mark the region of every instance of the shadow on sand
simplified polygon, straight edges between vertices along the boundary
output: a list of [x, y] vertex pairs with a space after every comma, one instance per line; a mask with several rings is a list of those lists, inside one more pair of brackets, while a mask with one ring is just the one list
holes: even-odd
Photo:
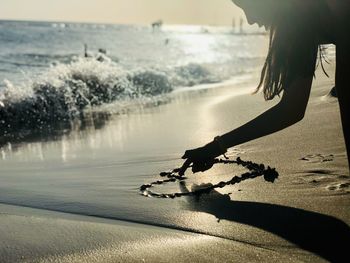
[[[279, 205], [263, 203], [242, 201], [232, 201], [228, 195], [223, 195], [216, 191], [213, 191], [209, 194], [204, 195], [199, 198], [193, 197], [187, 197], [189, 208], [190, 210], [209, 213], [221, 220], [226, 220], [248, 225], [270, 232], [296, 245], [302, 249], [312, 252], [331, 262], [348, 262], [348, 249], [350, 242], [350, 227], [342, 221], [334, 217], [318, 213], [296, 208]], [[188, 190], [184, 183], [180, 183], [181, 191], [187, 192]]]

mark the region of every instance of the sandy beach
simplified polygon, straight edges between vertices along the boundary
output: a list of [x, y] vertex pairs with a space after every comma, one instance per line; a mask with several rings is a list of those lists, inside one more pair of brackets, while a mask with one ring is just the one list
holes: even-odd
[[[350, 243], [350, 180], [337, 100], [326, 95], [334, 85], [334, 67], [329, 67], [330, 78], [317, 71], [307, 112], [303, 121], [276, 134], [238, 146], [230, 150], [228, 155], [275, 167], [281, 176], [273, 185], [260, 178], [225, 188], [200, 198], [159, 199], [142, 197], [139, 193], [138, 186], [158, 179], [158, 172], [170, 170], [182, 164], [181, 156], [185, 150], [203, 145], [215, 137], [243, 124], [277, 102], [264, 102], [262, 95], [251, 95], [257, 81], [257, 77], [234, 84], [223, 84], [219, 87], [178, 91], [169, 95], [167, 103], [153, 107], [141, 107], [126, 114], [111, 116], [104, 122], [96, 123], [83, 130], [78, 130], [59, 137], [7, 145], [1, 149], [2, 157], [0, 168], [0, 262], [175, 262], [316, 262], [347, 262], [347, 247]], [[245, 171], [242, 167], [218, 165], [205, 173], [190, 175], [186, 183], [189, 189], [193, 184], [214, 183], [228, 179]], [[154, 189], [160, 192], [177, 192], [181, 190], [177, 183]]]

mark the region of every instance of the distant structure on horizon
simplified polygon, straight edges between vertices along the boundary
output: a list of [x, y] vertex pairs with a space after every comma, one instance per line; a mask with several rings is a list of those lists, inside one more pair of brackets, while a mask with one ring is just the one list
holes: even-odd
[[241, 17], [239, 17], [239, 30], [237, 33], [236, 23], [236, 19], [237, 18], [233, 17], [232, 22], [232, 33], [246, 34], [245, 33], [243, 28], [244, 24], [244, 19]]
[[[238, 23], [239, 22], [238, 26], [237, 26], [236, 21], [237, 23], [236, 17], [233, 17], [232, 22], [232, 27], [231, 34], [245, 35], [249, 34], [250, 35], [266, 35], [268, 34], [268, 30], [264, 30], [260, 27], [257, 29], [251, 28], [251, 30], [247, 29], [249, 28], [247, 23], [243, 17], [239, 17]], [[239, 29], [238, 27], [239, 26]]]
[[156, 21], [151, 24], [153, 31], [157, 30], [155, 29], [160, 29], [162, 27], [163, 23], [164, 22], [160, 19]]
[[240, 17], [239, 27], [240, 25], [239, 29], [239, 33], [241, 34], [244, 34], [243, 25], [244, 25], [244, 21], [242, 17]]

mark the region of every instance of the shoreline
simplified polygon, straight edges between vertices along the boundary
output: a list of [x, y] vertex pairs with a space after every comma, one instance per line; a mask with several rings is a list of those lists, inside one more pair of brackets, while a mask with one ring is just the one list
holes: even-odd
[[[14, 153], [10, 150], [0, 167], [1, 180], [0, 203], [9, 200], [19, 204], [36, 206], [39, 210], [27, 208], [0, 205], [0, 232], [3, 237], [0, 241], [1, 261], [6, 262], [19, 261], [32, 262], [50, 260], [54, 262], [82, 262], [87, 259], [92, 262], [135, 261], [159, 261], [170, 262], [176, 257], [180, 263], [190, 259], [196, 262], [226, 261], [275, 262], [319, 262], [340, 258], [346, 250], [340, 250], [346, 244], [350, 221], [349, 176], [337, 104], [321, 98], [332, 88], [333, 79], [327, 79], [321, 75], [314, 83], [305, 119], [296, 125], [278, 133], [236, 147], [228, 153], [231, 157], [240, 156], [244, 159], [263, 163], [277, 168], [281, 178], [274, 184], [268, 184], [259, 180], [245, 182], [238, 186], [225, 188], [198, 201], [190, 199], [170, 200], [148, 199], [137, 194], [137, 187], [156, 178], [158, 172], [181, 165], [180, 157], [184, 150], [203, 145], [214, 137], [242, 124], [277, 102], [264, 102], [261, 95], [242, 95], [257, 83], [255, 78], [237, 85], [237, 90], [230, 85], [220, 88], [197, 90], [176, 93], [170, 103], [115, 117], [99, 129], [93, 127], [85, 131], [77, 131], [56, 141], [23, 143]], [[188, 184], [199, 184], [205, 182], [216, 182], [232, 176], [232, 167], [216, 167], [205, 173], [190, 177]], [[104, 219], [91, 218], [80, 214], [106, 216], [150, 222], [187, 229], [200, 234]], [[67, 213], [61, 213], [39, 209], [47, 207]], [[171, 185], [164, 190], [174, 191], [175, 185]], [[234, 168], [234, 172], [239, 174], [242, 170]], [[70, 212], [78, 215], [65, 214]]]

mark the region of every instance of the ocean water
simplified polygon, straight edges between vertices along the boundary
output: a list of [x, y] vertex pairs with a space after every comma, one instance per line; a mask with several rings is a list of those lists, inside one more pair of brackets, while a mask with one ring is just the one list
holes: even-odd
[[[259, 39], [266, 39], [266, 36], [248, 35], [233, 35], [230, 28], [203, 28], [199, 26], [167, 26], [155, 32], [149, 27], [143, 26], [88, 24], [0, 21], [0, 28], [0, 72], [1, 86], [5, 86], [2, 80], [7, 79], [15, 84], [34, 79], [45, 74], [48, 68], [60, 63], [69, 64], [84, 54], [84, 44], [88, 44], [88, 53], [95, 56], [99, 48], [107, 51], [107, 56], [122, 69], [126, 72], [134, 72], [138, 70], [153, 70], [166, 74], [170, 81], [176, 86], [194, 85], [203, 82], [219, 81], [237, 74], [248, 71], [260, 60], [264, 57], [263, 42]], [[208, 70], [211, 76], [203, 76]]]
[[263, 34], [233, 34], [231, 28], [221, 28], [193, 26], [166, 26], [159, 30], [153, 31], [150, 27], [144, 26], [35, 22], [0, 21], [0, 123], [2, 143], [22, 137], [35, 131], [63, 129], [71, 126], [70, 121], [82, 118], [86, 109], [90, 112], [114, 103], [108, 111], [123, 111], [127, 104], [160, 99], [178, 88], [193, 87], [203, 84], [217, 83], [249, 74], [259, 68], [264, 58], [267, 45], [267, 36]]

